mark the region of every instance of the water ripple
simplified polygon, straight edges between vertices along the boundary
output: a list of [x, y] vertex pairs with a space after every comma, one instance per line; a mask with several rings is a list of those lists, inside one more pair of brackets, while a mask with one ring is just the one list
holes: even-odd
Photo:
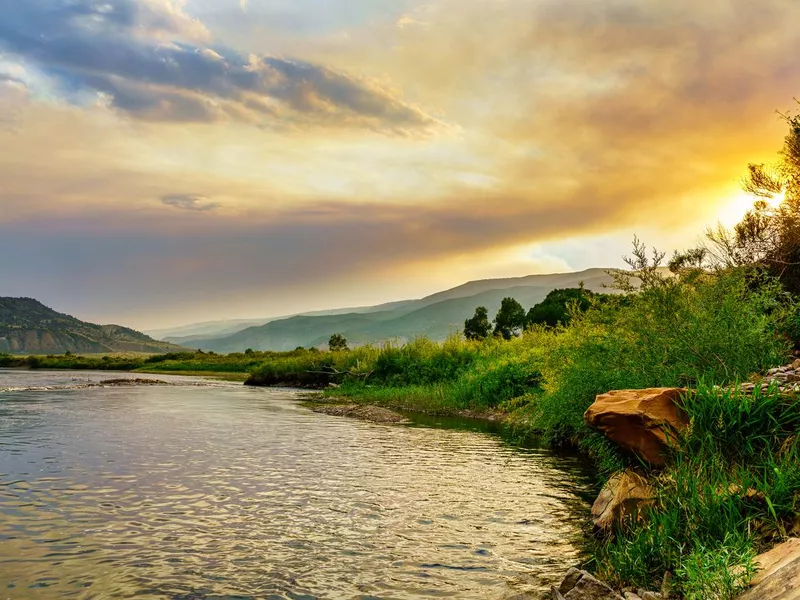
[[[541, 451], [521, 452], [507, 446], [500, 438], [469, 431], [374, 425], [308, 412], [287, 392], [221, 385], [212, 387], [83, 388], [0, 392], [0, 581], [6, 598], [123, 598], [161, 599], [474, 598], [501, 597], [520, 582], [540, 590], [580, 558], [581, 526], [587, 509], [581, 497], [586, 481], [576, 461]], [[36, 380], [21, 386], [17, 375], [13, 387], [36, 387]], [[49, 373], [45, 388], [60, 385]]]

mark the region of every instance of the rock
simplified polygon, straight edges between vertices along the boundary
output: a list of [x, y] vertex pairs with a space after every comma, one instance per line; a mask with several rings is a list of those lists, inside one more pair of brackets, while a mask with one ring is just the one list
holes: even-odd
[[591, 514], [595, 528], [601, 530], [608, 530], [615, 524], [629, 517], [636, 518], [642, 509], [652, 504], [653, 492], [646, 480], [632, 470], [628, 470], [614, 474], [604, 486], [592, 507]]
[[751, 582], [752, 588], [740, 596], [738, 600], [795, 600], [800, 599], [800, 538], [792, 538], [755, 558], [759, 571]]
[[653, 388], [641, 390], [621, 390], [599, 395], [584, 415], [585, 422], [605, 434], [610, 440], [655, 466], [663, 465], [664, 460], [663, 456], [669, 445], [688, 424], [688, 418], [678, 405], [680, 398], [688, 390], [681, 388]]
[[758, 568], [758, 573], [751, 582], [751, 585], [757, 585], [763, 582], [777, 571], [790, 563], [794, 560], [800, 558], [800, 538], [791, 538], [785, 542], [776, 546], [771, 550], [756, 557], [755, 562]]
[[639, 595], [632, 592], [624, 592], [623, 596], [625, 600], [642, 600], [640, 596]]
[[800, 599], [800, 558], [795, 558], [794, 560], [765, 579], [761, 583], [757, 585], [738, 597], [738, 600], [796, 600]]
[[663, 596], [661, 593], [648, 591], [641, 594], [641, 600], [663, 600]]
[[329, 383], [328, 384], [328, 388], [334, 389], [338, 389], [341, 387], [340, 384], [336, 384], [336, 383], [331, 382]]
[[793, 370], [800, 370], [800, 357], [792, 362], [791, 366]]
[[552, 600], [623, 600], [622, 596], [618, 594], [606, 584], [598, 580], [586, 571], [582, 571], [572, 568], [567, 574], [558, 588], [552, 588]]

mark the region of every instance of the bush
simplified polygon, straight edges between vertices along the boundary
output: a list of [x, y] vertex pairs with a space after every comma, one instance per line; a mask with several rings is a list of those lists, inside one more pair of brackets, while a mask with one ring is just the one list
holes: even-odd
[[791, 315], [793, 308], [780, 305], [781, 288], [774, 280], [761, 278], [756, 282], [746, 270], [730, 270], [714, 275], [693, 273], [664, 279], [626, 297], [609, 299], [581, 314], [575, 313], [571, 326], [551, 332], [539, 330], [529, 331], [529, 343], [546, 347], [544, 369], [546, 393], [531, 408], [535, 426], [542, 429], [553, 442], [579, 438], [588, 434], [583, 422], [583, 413], [599, 394], [610, 390], [670, 386], [692, 386], [702, 379], [709, 383], [729, 383], [782, 363], [789, 355], [790, 343], [775, 333]]

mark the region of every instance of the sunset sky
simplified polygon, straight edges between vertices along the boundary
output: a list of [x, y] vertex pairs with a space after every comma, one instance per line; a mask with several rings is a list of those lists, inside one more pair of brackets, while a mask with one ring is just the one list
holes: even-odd
[[666, 250], [690, 245], [707, 224], [736, 221], [749, 204], [738, 188], [747, 163], [772, 160], [786, 131], [775, 110], [791, 110], [800, 91], [800, 1], [791, 0], [182, 0], [0, 0], [0, 295], [35, 297], [52, 307], [95, 322], [115, 322], [143, 329], [221, 318], [261, 317], [417, 297], [471, 280], [618, 265], [634, 234]]

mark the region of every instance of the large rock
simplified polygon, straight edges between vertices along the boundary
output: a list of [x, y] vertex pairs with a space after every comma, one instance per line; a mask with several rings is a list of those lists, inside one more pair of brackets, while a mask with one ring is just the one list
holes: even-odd
[[572, 568], [567, 574], [558, 588], [552, 587], [552, 600], [623, 600], [623, 598], [607, 585], [597, 579], [587, 572]]
[[665, 452], [678, 435], [688, 424], [688, 418], [678, 405], [680, 398], [687, 390], [682, 388], [653, 388], [640, 390], [621, 390], [599, 395], [583, 416], [588, 425], [599, 430], [621, 447], [635, 454], [652, 465], [659, 466], [663, 465]]
[[739, 597], [739, 600], [793, 600], [800, 599], [800, 539], [792, 538], [786, 542], [759, 556], [755, 560], [759, 568], [759, 572], [751, 583], [755, 586]]
[[653, 496], [652, 489], [644, 478], [630, 469], [613, 475], [604, 486], [592, 507], [591, 514], [595, 528], [601, 530], [609, 530], [613, 525], [622, 521], [627, 518], [637, 518], [640, 512], [646, 507], [652, 504]]

